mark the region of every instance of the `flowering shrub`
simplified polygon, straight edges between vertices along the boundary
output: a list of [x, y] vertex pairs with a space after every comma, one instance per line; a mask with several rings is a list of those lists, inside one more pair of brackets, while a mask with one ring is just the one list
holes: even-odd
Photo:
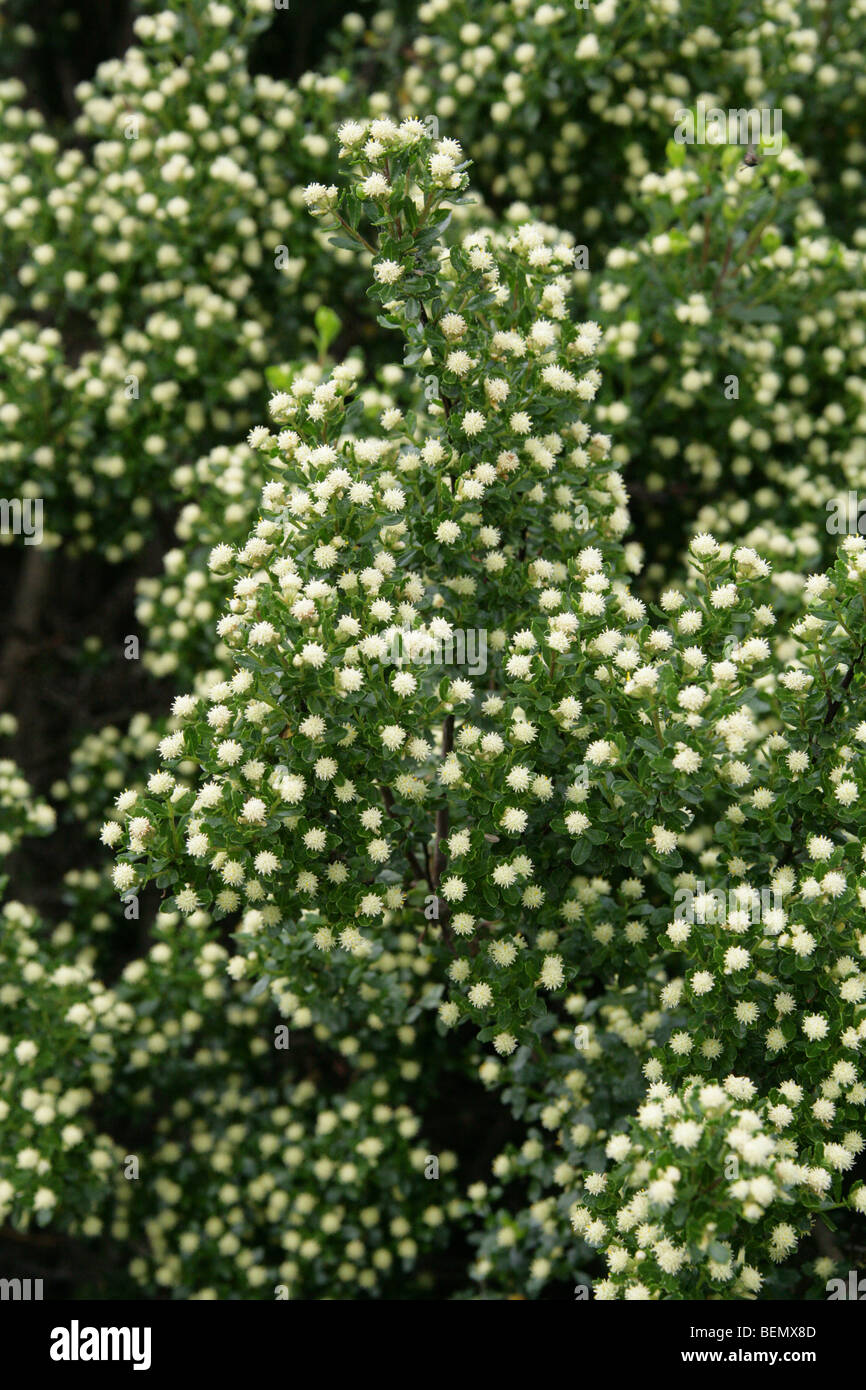
[[[357, 1080], [333, 1094], [326, 1074], [295, 1080], [287, 1057], [278, 1080], [273, 1073], [273, 1047], [262, 1034], [262, 1000], [245, 999], [224, 972], [227, 951], [207, 932], [190, 932], [178, 943], [167, 914], [146, 957], [132, 962], [112, 989], [99, 980], [68, 922], [40, 942], [36, 914], [14, 901], [0, 915], [2, 984], [4, 1076], [0, 1101], [0, 1132], [5, 1158], [0, 1194], [3, 1215], [45, 1226], [60, 1202], [68, 1228], [85, 1241], [107, 1231], [140, 1251], [128, 1264], [131, 1287], [199, 1298], [238, 1296], [316, 1297], [349, 1282], [362, 1296], [384, 1295], [462, 1210], [449, 1178], [455, 1157], [446, 1151], [436, 1156], [440, 1203], [430, 1199], [423, 1172], [429, 1163], [403, 1080], [385, 1081], [372, 1051], [356, 1057]], [[144, 1122], [153, 1125], [154, 1143], [146, 1155], [139, 1152], [134, 1133]], [[34, 1038], [35, 1020], [52, 1018], [51, 1046]], [[96, 1105], [111, 1133], [96, 1129]]]
[[[346, 15], [316, 68], [292, 83], [260, 71], [282, 18], [270, 2], [137, 4], [133, 44], [75, 89], [81, 111], [71, 132], [37, 115], [18, 74], [36, 42], [13, 3], [14, 53], [0, 87], [2, 463], [8, 496], [45, 500], [43, 544], [25, 551], [0, 689], [19, 719], [0, 714], [0, 851], [13, 888], [0, 910], [0, 1220], [23, 1240], [48, 1224], [86, 1254], [79, 1294], [188, 1299], [378, 1298], [817, 1299], [862, 1253], [866, 1011], [866, 751], [863, 353], [862, 6], [784, 4], [708, 17], [692, 0], [640, 8], [487, 3], [476, 13], [432, 0], [411, 17]], [[677, 141], [681, 113], [748, 102], [780, 110], [785, 132], [748, 148]], [[112, 600], [83, 619], [71, 596], [87, 574]], [[59, 672], [52, 699], [26, 704], [47, 669]], [[2, 560], [12, 574], [20, 537], [4, 521]], [[47, 623], [43, 577], [71, 631]]]
[[[859, 903], [858, 748], [866, 739], [851, 693], [860, 667], [866, 540], [850, 537], [830, 573], [807, 579], [798, 612], [777, 632], [768, 564], [754, 549], [696, 536], [686, 581], [663, 594], [653, 620], [629, 586], [639, 557], [622, 539], [628, 523], [622, 479], [605, 460], [611, 445], [581, 418], [600, 385], [591, 361], [600, 330], [570, 321], [561, 272], [574, 252], [552, 229], [528, 224], [505, 236], [472, 232], [443, 252], [435, 240], [447, 199], [465, 188], [459, 145], [384, 121], [339, 130], [351, 185], [307, 190], [312, 209], [372, 250], [374, 295], [440, 393], [430, 413], [385, 411], [377, 437], [353, 431], [350, 376], [338, 368], [316, 388], [300, 377], [270, 402], [281, 431], [255, 430], [250, 439], [275, 473], [262, 492], [263, 517], [240, 550], [215, 546], [210, 565], [233, 568], [235, 596], [216, 628], [235, 659], [232, 676], [173, 704], [178, 728], [162, 740], [147, 795], [123, 794], [102, 838], [125, 848], [113, 880], [124, 891], [156, 878], [181, 912], [241, 913], [230, 970], [281, 998], [311, 950], [328, 960], [331, 982], [381, 969], [388, 914], [430, 907], [424, 933], [448, 985], [437, 1015], [444, 1030], [470, 1022], [493, 1053], [498, 1084], [530, 1067], [547, 1098], [539, 1117], [561, 1149], [545, 1211], [568, 1208], [578, 1237], [609, 1255], [602, 1295], [755, 1293], [820, 1212], [851, 1203], [841, 1184], [864, 1144], [856, 1125], [865, 1094], [854, 1060], [862, 1038], [862, 934], [848, 907]], [[629, 1070], [650, 1087], [634, 1118], [594, 1112], [609, 1029], [632, 1043]], [[469, 628], [489, 632], [489, 665], [479, 681], [437, 669], [430, 652]], [[701, 878], [736, 894], [722, 922], [671, 920], [671, 895]], [[743, 1171], [726, 1189], [726, 1204], [697, 1202], [709, 1168], [742, 1151]], [[295, 1025], [326, 1021], [333, 1004], [325, 988], [313, 1005], [282, 999]], [[533, 1262], [534, 1277], [570, 1260], [561, 1233]], [[769, 882], [779, 903], [755, 922], [747, 904]], [[587, 1038], [563, 1075], [560, 1049], [574, 1027]], [[178, 760], [198, 764], [197, 791], [175, 779]], [[813, 1063], [813, 1089], [796, 1082]], [[573, 877], [590, 860], [596, 879]]]
[[582, 226], [606, 239], [635, 219], [633, 200], [640, 178], [661, 160], [679, 113], [703, 98], [707, 107], [776, 109], [819, 180], [820, 194], [836, 229], [862, 240], [863, 188], [862, 98], [866, 87], [860, 52], [865, 30], [862, 4], [770, 3], [759, 13], [739, 7], [708, 7], [697, 0], [656, 0], [635, 8], [616, 0], [571, 5], [502, 0], [467, 13], [449, 0], [428, 0], [418, 8], [419, 34], [395, 31], [390, 43], [411, 45], [400, 88], [410, 111], [431, 110], [446, 123], [459, 116], [464, 136], [478, 156], [481, 178], [497, 200], [519, 199], [537, 207], [548, 219], [578, 214]]
[[[667, 171], [645, 176], [642, 206], [650, 231], [631, 247], [611, 250], [591, 302], [598, 316], [611, 322], [601, 362], [628, 401], [605, 405], [600, 414], [617, 439], [613, 457], [635, 466], [627, 474], [637, 496], [649, 504], [641, 526], [668, 534], [654, 539], [653, 554], [673, 557], [678, 536], [670, 537], [671, 518], [679, 512], [691, 532], [710, 527], [719, 535], [762, 546], [780, 568], [774, 598], [783, 604], [800, 589], [802, 574], [831, 558], [839, 535], [827, 534], [833, 502], [863, 488], [862, 393], [862, 255], [827, 235], [819, 207], [806, 194], [802, 164], [788, 149], [753, 168], [743, 164], [741, 150], [723, 151], [671, 143]], [[648, 429], [654, 466], [639, 468]], [[708, 499], [696, 512], [695, 498]]]
[[[0, 86], [5, 194], [0, 199], [0, 247], [9, 289], [0, 302], [0, 343], [12, 369], [0, 402], [0, 417], [10, 432], [3, 454], [7, 488], [47, 499], [49, 539], [87, 550], [97, 546], [114, 562], [140, 549], [153, 527], [154, 504], [167, 484], [184, 500], [194, 479], [186, 452], [207, 452], [205, 441], [232, 440], [251, 418], [248, 402], [264, 384], [264, 369], [297, 342], [302, 320], [312, 317], [324, 285], [316, 280], [316, 243], [291, 188], [321, 170], [326, 141], [307, 131], [294, 145], [297, 167], [288, 180], [279, 155], [314, 103], [318, 121], [330, 121], [347, 84], [335, 76], [295, 87], [248, 73], [247, 48], [264, 22], [262, 4], [250, 5], [236, 22], [228, 6], [200, 5], [200, 23], [183, 18], [180, 6], [135, 22], [139, 45], [101, 66], [94, 81], [79, 85], [75, 143], [65, 149], [34, 112], [21, 107], [25, 89], [14, 79]], [[48, 329], [33, 314], [53, 317]]]

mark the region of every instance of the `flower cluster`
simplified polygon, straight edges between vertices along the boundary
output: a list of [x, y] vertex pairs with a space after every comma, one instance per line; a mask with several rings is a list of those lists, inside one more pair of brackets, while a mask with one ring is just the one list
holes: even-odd
[[[236, 1299], [443, 1297], [436, 1252], [449, 1247], [445, 1296], [646, 1299], [815, 1299], [862, 1246], [866, 1015], [866, 499], [863, 179], [866, 7], [786, 2], [714, 16], [697, 0], [577, 5], [426, 0], [412, 17], [346, 15], [314, 72], [277, 80], [283, 15], [270, 0], [135, 0], [132, 43], [77, 86], [74, 128], [46, 121], [23, 83], [39, 39], [13, 0], [0, 57], [0, 405], [4, 575], [21, 566], [0, 696], [21, 716], [47, 653], [58, 656], [58, 699], [41, 696], [31, 732], [0, 714], [0, 860], [21, 880], [0, 906], [0, 1219], [24, 1234], [50, 1222], [84, 1249], [111, 1251], [112, 1296]], [[700, 108], [749, 105], [784, 127], [741, 144], [679, 143], [674, 130]], [[82, 618], [76, 576], [104, 577], [103, 560], [124, 567], [106, 609]], [[24, 549], [9, 518], [12, 498], [44, 502], [43, 548]], [[62, 699], [75, 663], [106, 674], [106, 697], [90, 709]], [[74, 621], [48, 633], [46, 594]], [[132, 626], [136, 661], [117, 656], [116, 635]], [[63, 723], [59, 760], [41, 746]]]
[[[0, 1093], [0, 1213], [23, 1230], [58, 1219], [85, 1244], [110, 1236], [128, 1255], [129, 1290], [185, 1298], [318, 1298], [341, 1290], [355, 1297], [386, 1296], [463, 1211], [454, 1187], [455, 1154], [429, 1152], [408, 1096], [411, 1071], [387, 1080], [374, 1050], [354, 1051], [350, 1036], [339, 1040], [337, 1058], [351, 1059], [355, 1076], [347, 1086], [303, 1075], [311, 1053], [283, 1024], [272, 1025], [266, 1003], [226, 972], [227, 954], [202, 915], [177, 938], [178, 917], [163, 913], [150, 952], [130, 963], [110, 989], [94, 972], [88, 948], [67, 920], [48, 937], [33, 910], [9, 901], [0, 914], [0, 998], [3, 1008], [3, 1078]], [[144, 1147], [136, 1136], [144, 1124], [153, 1136]], [[50, 1039], [44, 1033], [44, 1019], [52, 1018]]]

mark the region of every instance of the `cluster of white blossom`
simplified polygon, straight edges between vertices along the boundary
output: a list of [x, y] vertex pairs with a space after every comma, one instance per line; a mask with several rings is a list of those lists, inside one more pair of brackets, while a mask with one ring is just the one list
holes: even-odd
[[[111, 989], [94, 972], [91, 945], [67, 920], [47, 936], [34, 910], [10, 901], [0, 912], [0, 1002], [2, 1006], [0, 1109], [0, 1216], [23, 1228], [58, 1220], [83, 1242], [110, 1238], [129, 1250], [129, 1290], [187, 1298], [258, 1297], [386, 1296], [463, 1212], [454, 1187], [455, 1155], [447, 1150], [431, 1155], [420, 1138], [420, 1122], [406, 1098], [416, 1074], [409, 1066], [386, 1080], [375, 1046], [353, 1049], [351, 1033], [335, 1040], [338, 1067], [352, 1063], [354, 1080], [334, 1090], [303, 1077], [303, 1045], [297, 1062], [298, 1039], [268, 1038], [264, 998], [252, 999], [226, 972], [227, 954], [202, 913], [178, 934], [178, 916], [163, 913], [150, 951], [128, 964]], [[146, 1148], [131, 1138], [130, 1116], [154, 1130]], [[399, 1030], [408, 1056], [415, 1031], [404, 1022]]]
[[[477, 160], [479, 180], [497, 200], [520, 199], [552, 219], [579, 214], [586, 230], [608, 239], [633, 222], [638, 181], [656, 164], [684, 111], [702, 100], [707, 109], [770, 111], [801, 151], [836, 224], [863, 244], [863, 192], [866, 155], [859, 118], [866, 86], [861, 50], [866, 32], [866, 9], [860, 0], [828, 16], [820, 0], [768, 0], [759, 13], [746, 9], [711, 16], [700, 0], [655, 0], [634, 10], [619, 0], [582, 5], [514, 0], [494, 0], [469, 14], [453, 0], [427, 0], [418, 8], [421, 34], [394, 24], [388, 11], [363, 36], [374, 53], [384, 47], [399, 52], [410, 36], [412, 60], [403, 71], [399, 97], [408, 111], [429, 111], [446, 124], [458, 119]], [[357, 44], [364, 27], [347, 16], [348, 43]], [[598, 200], [601, 188], [612, 189], [610, 201]], [[376, 114], [389, 110], [386, 92]]]
[[191, 468], [177, 463], [235, 439], [254, 420], [254, 403], [265, 388], [264, 367], [296, 352], [316, 308], [335, 284], [333, 258], [326, 259], [304, 212], [301, 188], [320, 167], [329, 145], [308, 123], [330, 126], [348, 92], [345, 80], [313, 73], [296, 86], [248, 71], [248, 47], [269, 17], [256, 4], [217, 23], [205, 5], [200, 26], [181, 24], [182, 5], [136, 22], [138, 44], [100, 66], [94, 78], [75, 90], [81, 111], [67, 147], [49, 131], [17, 78], [0, 83], [0, 245], [9, 288], [0, 297], [0, 343], [8, 370], [0, 387], [1, 459], [9, 492], [46, 499], [45, 542], [79, 551], [97, 549], [113, 562], [136, 554], [153, 532], [162, 502], [195, 498]]
[[[862, 98], [866, 5], [779, 0], [714, 21], [698, 0], [583, 6], [490, 0], [471, 14], [450, 0], [427, 0], [407, 24], [390, 10], [346, 17], [328, 58], [294, 84], [257, 74], [255, 45], [281, 20], [270, 0], [140, 0], [132, 45], [78, 87], [75, 131], [50, 131], [17, 77], [0, 79], [1, 459], [6, 494], [45, 500], [44, 545], [130, 564], [149, 705], [122, 725], [83, 721], [51, 794], [104, 848], [63, 874], [59, 921], [15, 899], [0, 907], [0, 1220], [58, 1227], [122, 1251], [130, 1291], [183, 1298], [382, 1297], [433, 1289], [421, 1261], [458, 1231], [473, 1242], [479, 1297], [535, 1297], [565, 1281], [606, 1300], [814, 1297], [860, 1240], [866, 1023], [866, 537], [857, 531], [865, 476]], [[488, 1174], [459, 1195], [454, 1154], [424, 1146], [427, 1103], [469, 1072], [511, 1118]], [[745, 105], [781, 111], [780, 149], [682, 145], [671, 138], [682, 108]], [[0, 762], [0, 858], [54, 828], [54, 815], [11, 759]], [[12, 61], [34, 41], [16, 26]]]
[[[29, 782], [13, 759], [5, 757], [0, 760], [0, 861], [6, 859], [18, 846], [25, 837], [49, 835], [55, 829], [56, 815], [54, 808], [42, 798], [35, 795]], [[7, 739], [16, 733], [17, 722], [12, 715], [0, 715], [0, 738]]]

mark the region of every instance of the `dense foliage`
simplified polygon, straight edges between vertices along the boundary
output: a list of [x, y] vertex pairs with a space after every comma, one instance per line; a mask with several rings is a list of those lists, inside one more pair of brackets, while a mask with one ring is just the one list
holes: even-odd
[[[79, 1251], [79, 1295], [194, 1298], [817, 1298], [863, 1254], [866, 1001], [866, 619], [863, 141], [863, 4], [655, 5], [449, 4], [342, 18], [313, 69], [291, 81], [263, 69], [294, 18], [267, 0], [136, 5], [133, 40], [76, 87], [73, 125], [40, 114], [25, 82], [40, 39], [17, 14], [0, 101], [0, 466], [5, 496], [43, 503], [41, 545], [5, 528], [16, 615], [0, 664], [0, 854], [11, 859], [0, 923], [0, 1209], [12, 1250]], [[684, 111], [747, 106], [780, 112], [784, 135], [718, 145], [674, 138]]]

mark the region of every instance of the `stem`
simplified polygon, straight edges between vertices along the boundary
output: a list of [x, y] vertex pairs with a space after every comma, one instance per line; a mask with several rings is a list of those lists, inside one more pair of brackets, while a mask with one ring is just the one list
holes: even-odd
[[[709, 208], [705, 213], [704, 222], [704, 232], [701, 259], [701, 267], [705, 266], [709, 257], [710, 245], [711, 219]], [[710, 189], [708, 188], [704, 191], [709, 195]]]
[[713, 288], [712, 295], [715, 300], [727, 273], [733, 248], [733, 241], [730, 234], [727, 239], [724, 255], [720, 272]]
[[[429, 874], [422, 869], [413, 851], [407, 844], [404, 848], [405, 855], [416, 877], [416, 881], [425, 881], [432, 889], [433, 885], [430, 880]], [[381, 787], [381, 793], [387, 812], [396, 819], [394, 808], [394, 798], [389, 788]]]
[[374, 256], [377, 254], [376, 248], [371, 245], [362, 234], [351, 227], [335, 208], [334, 213], [337, 220], [351, 237], [358, 241]]
[[[441, 847], [441, 843], [449, 834], [450, 822], [449, 807], [445, 805], [436, 812], [435, 841], [432, 881], [434, 889], [438, 888], [442, 871], [445, 863], [445, 854]], [[444, 721], [442, 735], [442, 754], [445, 759], [453, 748], [454, 715], [448, 715]]]
[[0, 660], [0, 709], [6, 706], [17, 686], [19, 673], [32, 653], [33, 642], [47, 594], [51, 568], [51, 552], [39, 546], [26, 546], [8, 627], [9, 635]]

